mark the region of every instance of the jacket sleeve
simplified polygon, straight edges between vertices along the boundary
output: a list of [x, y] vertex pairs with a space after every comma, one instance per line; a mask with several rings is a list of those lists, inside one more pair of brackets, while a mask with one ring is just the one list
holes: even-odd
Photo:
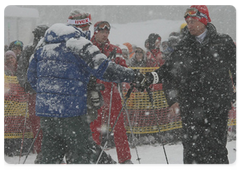
[[165, 93], [166, 98], [169, 106], [173, 105], [174, 103], [178, 102], [178, 95], [177, 84], [171, 72], [173, 66], [173, 62], [172, 57], [174, 57], [174, 53], [172, 53], [171, 58], [171, 59], [166, 61], [161, 67], [153, 72], [152, 71], [153, 79], [153, 84], [163, 83], [163, 89]]
[[134, 72], [132, 69], [126, 68], [115, 63], [107, 59], [106, 55], [102, 54], [96, 46], [92, 44], [92, 42], [84, 38], [80, 37], [79, 39], [75, 39], [73, 38], [67, 41], [66, 46], [78, 57], [79, 61], [80, 62], [85, 65], [87, 69], [93, 76], [104, 81], [114, 82], [118, 83], [123, 82], [130, 82], [134, 81], [135, 75], [134, 77]]

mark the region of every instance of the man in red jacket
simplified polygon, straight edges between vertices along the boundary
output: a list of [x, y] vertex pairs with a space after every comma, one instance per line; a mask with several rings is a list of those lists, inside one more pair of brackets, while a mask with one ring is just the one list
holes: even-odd
[[[104, 127], [107, 127], [108, 123], [104, 120], [108, 120], [109, 110], [111, 106], [110, 114], [111, 112], [110, 121], [111, 128], [112, 128], [121, 109], [122, 108], [121, 97], [116, 83], [106, 82], [100, 81], [102, 80], [97, 80], [97, 83], [104, 84], [105, 90], [100, 92], [103, 96], [104, 102], [103, 106], [98, 110], [98, 115], [97, 119], [93, 121], [90, 125], [91, 131], [92, 129], [92, 134], [93, 138], [98, 145], [100, 145], [102, 141], [102, 136]], [[125, 59], [122, 56], [122, 52], [120, 48], [114, 45], [110, 44], [108, 37], [110, 33], [110, 24], [106, 21], [98, 21], [94, 26], [94, 34], [91, 40], [93, 44], [97, 46], [101, 52], [105, 54], [108, 58], [112, 60], [119, 65], [127, 67]], [[121, 114], [114, 129], [114, 140], [116, 147], [118, 159], [119, 163], [131, 163], [131, 155], [129, 147], [128, 140], [125, 129], [124, 124], [123, 114]], [[112, 95], [112, 100], [110, 99]]]

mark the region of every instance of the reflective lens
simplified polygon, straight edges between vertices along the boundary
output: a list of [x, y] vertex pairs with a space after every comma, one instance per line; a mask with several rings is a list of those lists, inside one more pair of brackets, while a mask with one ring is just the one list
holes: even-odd
[[17, 41], [14, 42], [14, 46], [15, 45], [23, 47], [23, 43], [22, 42], [17, 40]]
[[186, 16], [195, 17], [203, 17], [207, 19], [208, 21], [208, 19], [207, 15], [204, 14], [199, 12], [197, 9], [193, 8], [191, 8], [187, 9], [187, 11], [185, 13], [184, 18], [188, 17]]
[[102, 30], [106, 29], [110, 30], [111, 28], [110, 24], [107, 22], [105, 21], [98, 24], [98, 29]]
[[187, 16], [193, 17], [196, 17], [198, 15], [199, 11], [197, 9], [193, 8], [188, 8], [185, 13], [184, 16], [185, 19]]

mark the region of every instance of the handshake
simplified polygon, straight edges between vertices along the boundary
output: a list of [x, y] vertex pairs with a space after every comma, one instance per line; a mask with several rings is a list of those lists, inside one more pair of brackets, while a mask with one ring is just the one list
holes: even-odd
[[152, 84], [154, 84], [158, 83], [158, 77], [157, 73], [153, 72], [147, 72], [145, 75], [141, 73], [137, 70], [134, 70], [135, 74], [135, 79], [132, 83], [135, 88], [137, 88], [137, 90], [142, 92], [146, 89]]

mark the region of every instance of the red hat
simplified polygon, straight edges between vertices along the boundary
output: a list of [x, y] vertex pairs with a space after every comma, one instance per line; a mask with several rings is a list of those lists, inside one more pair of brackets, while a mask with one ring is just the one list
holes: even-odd
[[185, 19], [190, 18], [188, 17], [192, 17], [192, 18], [197, 20], [201, 22], [205, 25], [207, 25], [207, 23], [211, 22], [211, 18], [210, 18], [208, 9], [206, 5], [193, 5], [189, 8], [191, 9], [193, 8], [198, 10], [200, 14], [196, 16], [193, 16], [195, 17], [188, 15], [190, 16], [185, 17]]

